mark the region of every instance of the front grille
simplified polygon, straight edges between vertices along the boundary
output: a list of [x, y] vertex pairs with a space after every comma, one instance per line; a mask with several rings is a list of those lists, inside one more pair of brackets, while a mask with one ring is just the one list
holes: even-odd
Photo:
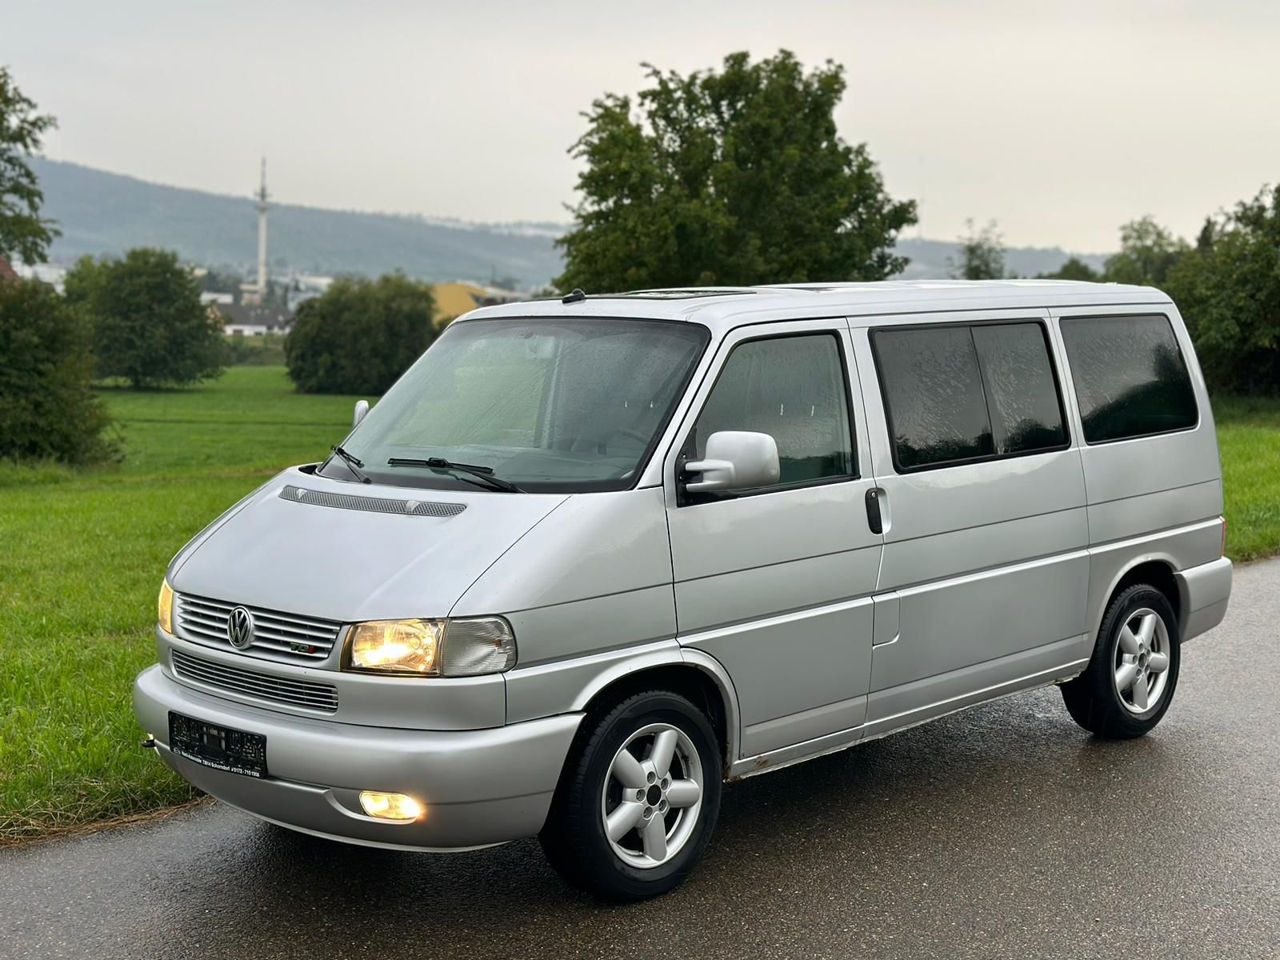
[[238, 694], [247, 698], [332, 714], [338, 708], [338, 693], [333, 685], [268, 675], [217, 662], [207, 660], [175, 650], [171, 653], [173, 669], [178, 676], [200, 685]]
[[[321, 660], [328, 657], [338, 637], [342, 624], [336, 622], [246, 606], [254, 621], [253, 635], [245, 651], [264, 650], [288, 659]], [[178, 594], [175, 598], [176, 634], [182, 638], [227, 649], [234, 649], [229, 639], [228, 622], [231, 612], [239, 605], [223, 601]]]

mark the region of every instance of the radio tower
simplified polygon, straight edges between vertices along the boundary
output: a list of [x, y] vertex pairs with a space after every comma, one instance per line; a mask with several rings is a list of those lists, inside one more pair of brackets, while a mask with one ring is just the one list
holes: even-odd
[[258, 245], [257, 278], [256, 288], [260, 298], [265, 297], [267, 293], [267, 232], [268, 194], [266, 182], [266, 160], [264, 155], [261, 161], [261, 180], [259, 189], [255, 196], [258, 215]]

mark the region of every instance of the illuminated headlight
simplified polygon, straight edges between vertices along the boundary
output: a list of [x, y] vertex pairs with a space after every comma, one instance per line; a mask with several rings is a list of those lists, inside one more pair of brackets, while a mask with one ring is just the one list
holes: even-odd
[[172, 621], [173, 591], [166, 579], [162, 582], [158, 598], [158, 623], [162, 630], [169, 634], [173, 634]]
[[350, 670], [419, 676], [474, 676], [502, 672], [511, 668], [516, 662], [516, 648], [514, 636], [508, 623], [500, 617], [458, 619], [422, 619], [366, 622], [353, 625], [349, 630], [347, 666]]

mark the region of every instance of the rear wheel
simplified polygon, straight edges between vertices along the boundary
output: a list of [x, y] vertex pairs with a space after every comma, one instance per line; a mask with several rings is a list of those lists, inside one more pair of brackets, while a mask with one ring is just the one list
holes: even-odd
[[550, 862], [568, 882], [605, 899], [627, 902], [663, 894], [682, 882], [707, 845], [717, 817], [721, 788], [720, 756], [716, 737], [705, 715], [686, 698], [663, 690], [632, 695], [597, 719], [568, 758], [547, 823], [539, 839]]
[[1061, 687], [1068, 711], [1080, 726], [1100, 736], [1117, 739], [1139, 737], [1153, 728], [1162, 718], [1174, 694], [1180, 666], [1177, 619], [1164, 593], [1149, 585], [1139, 584], [1126, 588], [1113, 599], [1103, 619], [1091, 661], [1084, 673]]

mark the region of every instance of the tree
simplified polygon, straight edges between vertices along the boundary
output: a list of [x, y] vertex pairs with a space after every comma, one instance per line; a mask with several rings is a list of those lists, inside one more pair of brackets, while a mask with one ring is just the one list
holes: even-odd
[[284, 345], [289, 376], [301, 392], [381, 395], [428, 346], [436, 334], [432, 324], [434, 302], [430, 287], [397, 273], [383, 276], [374, 281], [361, 278], [338, 278], [323, 295], [301, 303]]
[[44, 198], [34, 174], [26, 162], [26, 157], [41, 148], [43, 135], [57, 124], [53, 117], [36, 113], [36, 105], [18, 89], [7, 67], [0, 67], [0, 257], [10, 258], [16, 256], [26, 263], [44, 262], [49, 244], [58, 233], [52, 222], [38, 216]]
[[91, 389], [93, 361], [89, 348], [90, 333], [83, 317], [49, 286], [39, 282], [0, 279], [0, 458], [52, 458], [76, 464], [104, 459], [114, 453], [114, 445], [102, 436], [109, 422], [108, 414]]
[[967, 234], [960, 238], [959, 260], [951, 262], [953, 278], [966, 280], [999, 279], [1003, 277], [1005, 268], [1004, 247], [995, 221], [991, 221], [979, 231], [975, 229], [973, 220], [966, 221]]
[[611, 291], [660, 286], [687, 286], [882, 279], [901, 270], [908, 261], [892, 252], [897, 232], [916, 222], [915, 202], [891, 200], [864, 143], [852, 147], [839, 137], [833, 113], [846, 88], [843, 68], [831, 62], [806, 74], [794, 55], [785, 50], [753, 64], [745, 51], [726, 56], [722, 68], [683, 75], [643, 64], [651, 86], [637, 94], [635, 116], [631, 97], [606, 93], [585, 115], [589, 129], [569, 150], [585, 166], [576, 184], [582, 197], [574, 209], [576, 227], [558, 241], [566, 256], [566, 269], [556, 282], [560, 288]]
[[1185, 242], [1160, 225], [1149, 215], [1121, 226], [1121, 250], [1107, 259], [1104, 266], [1103, 278], [1107, 281], [1161, 287], [1173, 267], [1189, 248]]
[[1167, 284], [1196, 341], [1197, 353], [1210, 384], [1217, 389], [1250, 394], [1280, 395], [1280, 186], [1262, 189], [1255, 198], [1239, 203], [1233, 211], [1202, 231], [1196, 248], [1186, 252], [1168, 271]]
[[1056, 271], [1037, 275], [1039, 279], [1052, 279], [1086, 281], [1095, 282], [1101, 279], [1101, 274], [1078, 257], [1070, 256]]
[[86, 312], [92, 322], [99, 377], [125, 377], [134, 388], [150, 388], [166, 385], [185, 385], [220, 375], [226, 358], [221, 323], [200, 301], [200, 283], [179, 262], [175, 253], [147, 248], [129, 250], [123, 259], [81, 259], [65, 278], [67, 299]]

